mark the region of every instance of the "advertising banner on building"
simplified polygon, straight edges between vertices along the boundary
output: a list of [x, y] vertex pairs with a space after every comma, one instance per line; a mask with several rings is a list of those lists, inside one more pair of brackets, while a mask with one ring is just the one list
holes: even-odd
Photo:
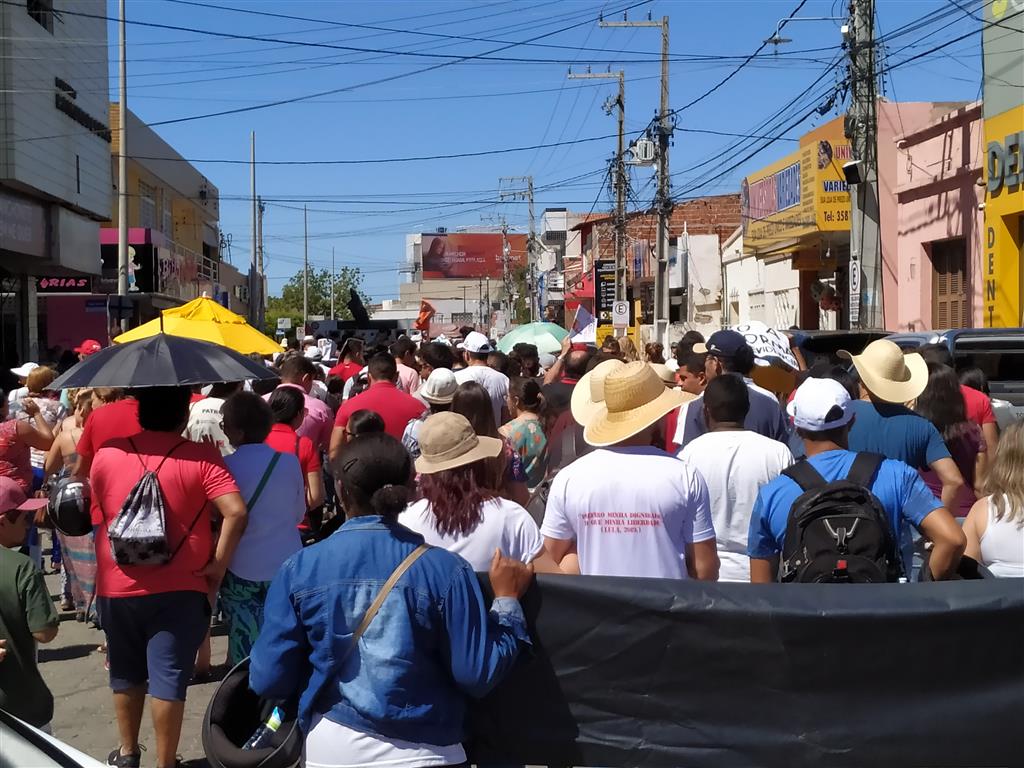
[[740, 766], [859, 768], [866, 766], [1005, 766], [1021, 764], [1020, 712], [1024, 709], [1024, 671], [1020, 651], [1024, 633], [1024, 591], [1010, 579], [850, 586], [826, 584], [761, 585], [589, 576], [572, 578], [542, 575], [521, 601], [534, 644], [492, 693], [470, 706], [470, 762], [477, 764], [721, 768]]
[[[503, 237], [501, 233], [444, 233], [444, 234], [421, 234], [422, 278], [426, 280], [439, 279], [455, 279], [502, 278], [504, 271]], [[525, 267], [527, 235], [522, 234], [507, 234], [509, 250], [508, 260], [510, 269]]]
[[813, 203], [817, 228], [823, 232], [846, 231], [850, 230], [850, 195], [843, 171], [843, 165], [851, 160], [851, 149], [849, 141], [845, 136], [842, 119], [835, 119], [801, 137], [801, 157], [813, 165], [815, 178]]
[[612, 312], [615, 299], [615, 259], [602, 259], [595, 262], [594, 268], [595, 278], [594, 288], [595, 302], [595, 314], [599, 324], [610, 324], [612, 320]]

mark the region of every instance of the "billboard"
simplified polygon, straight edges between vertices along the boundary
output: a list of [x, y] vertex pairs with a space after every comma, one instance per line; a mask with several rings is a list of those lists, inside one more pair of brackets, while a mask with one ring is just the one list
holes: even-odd
[[[503, 237], [502, 233], [445, 233], [445, 234], [421, 234], [421, 263], [423, 279], [455, 279], [502, 278], [504, 270]], [[509, 245], [509, 269], [520, 268], [526, 264], [527, 236], [523, 234], [507, 234], [506, 238]]]

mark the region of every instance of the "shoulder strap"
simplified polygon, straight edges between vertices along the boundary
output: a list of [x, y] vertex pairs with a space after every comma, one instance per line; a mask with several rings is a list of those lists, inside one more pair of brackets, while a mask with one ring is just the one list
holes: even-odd
[[266, 485], [275, 467], [281, 456], [281, 453], [275, 451], [255, 490], [249, 500], [246, 506], [247, 510], [251, 511]]
[[782, 473], [798, 484], [804, 492], [823, 487], [827, 485], [827, 482], [817, 470], [805, 459], [798, 462], [784, 469]]
[[430, 547], [426, 544], [421, 544], [402, 561], [395, 569], [384, 584], [364, 615], [360, 623], [353, 633], [351, 642], [340, 662], [344, 663], [357, 647], [360, 639], [375, 617], [382, 606], [385, 599], [401, 577]]
[[874, 478], [883, 460], [881, 455], [873, 453], [859, 452], [856, 456], [854, 461], [847, 475], [848, 480], [869, 489], [873, 483]]
[[[160, 461], [156, 468], [152, 470], [157, 475], [168, 458], [180, 447], [189, 441], [183, 438], [181, 441], [174, 445]], [[146, 467], [141, 457], [140, 453], [131, 437], [127, 437], [128, 441], [133, 451], [139, 460], [143, 467], [144, 471], [149, 471]]]

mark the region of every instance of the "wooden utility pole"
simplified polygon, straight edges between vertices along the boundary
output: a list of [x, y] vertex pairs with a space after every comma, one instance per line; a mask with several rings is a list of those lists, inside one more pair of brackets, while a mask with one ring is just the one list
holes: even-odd
[[303, 211], [304, 215], [304, 245], [303, 290], [303, 316], [302, 320], [303, 326], [302, 333], [305, 337], [305, 331], [308, 320], [308, 274], [309, 270], [308, 263], [308, 216], [307, 207], [304, 205]]
[[669, 222], [673, 206], [670, 191], [668, 146], [674, 128], [669, 106], [669, 17], [663, 16], [661, 20], [607, 22], [602, 19], [599, 23], [602, 27], [622, 28], [639, 27], [659, 27], [662, 34], [661, 89], [659, 113], [655, 125], [658, 148], [657, 157], [657, 195], [655, 207], [658, 218], [656, 264], [653, 307], [654, 337], [668, 349], [670, 344], [668, 333], [670, 317], [668, 266]]
[[[129, 227], [128, 214], [127, 139], [126, 128], [128, 107], [127, 103], [126, 64], [126, 33], [125, 0], [119, 1], [119, 91], [118, 130], [118, 256], [117, 289], [118, 296], [124, 297], [128, 296], [129, 249], [128, 231]], [[128, 320], [123, 314], [123, 302], [118, 302], [118, 320], [122, 331], [128, 331]]]
[[538, 304], [536, 272], [536, 244], [534, 198], [533, 176], [502, 177], [499, 180], [499, 187], [502, 183], [523, 184], [523, 189], [499, 193], [499, 200], [512, 199], [526, 200], [528, 204], [528, 215], [529, 221], [527, 247], [526, 282], [527, 297], [529, 302], [529, 318], [531, 322], [537, 320], [537, 310]]
[[617, 72], [569, 74], [568, 79], [608, 79], [617, 78], [619, 83], [618, 98], [605, 103], [605, 111], [609, 114], [614, 107], [618, 106], [618, 143], [616, 157], [614, 161], [615, 169], [616, 208], [615, 215], [615, 301], [626, 301], [626, 278], [627, 270], [625, 254], [626, 242], [626, 191], [625, 134], [625, 73], [621, 70]]

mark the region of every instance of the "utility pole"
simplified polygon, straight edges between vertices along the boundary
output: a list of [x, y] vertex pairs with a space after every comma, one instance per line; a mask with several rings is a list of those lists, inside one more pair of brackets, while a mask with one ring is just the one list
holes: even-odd
[[266, 303], [265, 290], [265, 283], [263, 237], [263, 221], [265, 210], [265, 206], [261, 198], [257, 197], [257, 268], [258, 290], [257, 317], [258, 327], [262, 328], [265, 320], [265, 307]]
[[304, 247], [303, 290], [303, 336], [305, 336], [305, 330], [308, 319], [308, 218], [307, 207], [304, 205], [303, 211], [304, 215]]
[[851, 240], [849, 274], [849, 323], [851, 328], [880, 329], [884, 326], [883, 317], [880, 224], [878, 188], [876, 72], [874, 28], [874, 0], [850, 0], [850, 25], [853, 33], [850, 48], [851, 105], [845, 122], [846, 134], [850, 140], [854, 160], [859, 162], [857, 183], [851, 184]]
[[655, 206], [658, 218], [656, 263], [653, 310], [654, 338], [668, 349], [670, 344], [668, 336], [670, 307], [668, 271], [669, 220], [671, 216], [673, 205], [670, 194], [669, 163], [669, 143], [674, 128], [669, 106], [669, 16], [664, 16], [659, 20], [607, 22], [602, 19], [598, 24], [603, 27], [621, 28], [638, 27], [660, 27], [662, 36], [660, 107], [655, 130], [658, 145], [657, 162], [657, 195]]
[[624, 71], [613, 72], [574, 74], [570, 72], [569, 79], [604, 79], [617, 78], [619, 83], [618, 100], [605, 102], [604, 109], [608, 115], [617, 104], [618, 110], [618, 142], [615, 166], [616, 209], [615, 216], [615, 301], [626, 301], [626, 280], [627, 268], [625, 256], [626, 236], [626, 178], [624, 121], [625, 117], [625, 82]]
[[255, 325], [259, 323], [259, 311], [257, 307], [259, 291], [257, 283], [261, 280], [258, 262], [259, 217], [258, 210], [259, 206], [256, 191], [255, 136], [255, 132], [251, 130], [250, 139], [250, 176], [251, 198], [251, 229], [252, 233], [250, 266], [249, 273], [249, 322]]
[[[118, 127], [118, 279], [117, 287], [118, 296], [125, 298], [128, 294], [129, 247], [128, 238], [128, 210], [127, 141], [126, 126], [127, 122], [126, 35], [125, 0], [119, 1], [119, 94]], [[119, 318], [122, 331], [128, 331], [128, 322], [121, 307], [123, 303], [119, 302]]]
[[527, 200], [528, 206], [529, 230], [527, 244], [526, 287], [529, 304], [529, 318], [531, 322], [537, 320], [536, 271], [536, 243], [533, 176], [503, 177], [499, 178], [499, 187], [502, 183], [517, 184], [523, 184], [525, 188], [508, 192], [499, 192], [499, 199]]
[[331, 269], [330, 286], [330, 316], [331, 320], [335, 320], [335, 282], [336, 278], [335, 267], [335, 249], [332, 245]]

